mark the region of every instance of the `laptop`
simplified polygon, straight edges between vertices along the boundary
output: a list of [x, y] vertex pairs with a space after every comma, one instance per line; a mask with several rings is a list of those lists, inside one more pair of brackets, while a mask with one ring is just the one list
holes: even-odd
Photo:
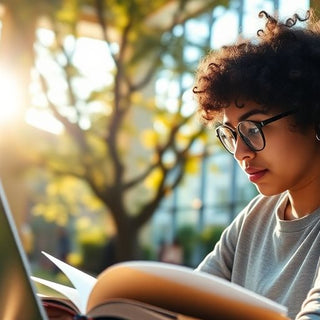
[[0, 179], [0, 319], [5, 320], [41, 320], [48, 319], [45, 311], [37, 294], [34, 286], [30, 278], [31, 274], [31, 270], [25, 253], [13, 218], [7, 201], [3, 186]]

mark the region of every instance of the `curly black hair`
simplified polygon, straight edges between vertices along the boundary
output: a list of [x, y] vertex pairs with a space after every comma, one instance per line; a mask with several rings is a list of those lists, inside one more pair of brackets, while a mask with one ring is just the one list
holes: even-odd
[[[219, 119], [222, 109], [234, 104], [239, 107], [244, 106], [245, 101], [257, 102], [266, 112], [273, 110], [280, 112], [296, 108], [298, 112], [294, 115], [296, 125], [302, 129], [320, 122], [320, 31], [319, 26], [316, 22], [311, 11], [307, 11], [306, 16], [302, 18], [297, 14], [282, 23], [264, 11], [260, 11], [259, 16], [267, 19], [264, 29], [258, 31], [255, 39], [245, 41], [241, 43], [223, 47], [219, 50], [210, 52], [199, 64], [193, 91], [198, 102], [201, 118], [207, 123], [212, 123]], [[297, 22], [301, 23], [307, 21], [306, 26], [298, 27]]]

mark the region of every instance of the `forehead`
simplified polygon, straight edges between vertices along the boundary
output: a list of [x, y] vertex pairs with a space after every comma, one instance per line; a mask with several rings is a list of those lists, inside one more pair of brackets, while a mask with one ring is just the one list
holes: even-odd
[[265, 111], [261, 106], [256, 103], [251, 102], [247, 102], [243, 107], [237, 107], [235, 104], [231, 105], [223, 110], [222, 111], [221, 116], [223, 124], [224, 123], [232, 124], [236, 124], [241, 121], [245, 120], [254, 115], [264, 115], [268, 114]]

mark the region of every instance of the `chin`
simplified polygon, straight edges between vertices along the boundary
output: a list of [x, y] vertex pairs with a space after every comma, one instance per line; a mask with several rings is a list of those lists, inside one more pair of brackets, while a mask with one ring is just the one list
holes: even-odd
[[280, 194], [285, 191], [279, 188], [273, 187], [275, 186], [266, 185], [260, 184], [262, 185], [255, 184], [255, 186], [260, 194], [264, 195], [265, 196], [272, 196]]

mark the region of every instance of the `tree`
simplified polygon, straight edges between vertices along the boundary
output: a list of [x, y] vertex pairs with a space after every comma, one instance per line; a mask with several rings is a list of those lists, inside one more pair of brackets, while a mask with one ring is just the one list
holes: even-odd
[[[180, 96], [174, 111], [169, 112], [165, 109], [157, 106], [154, 100], [147, 97], [147, 86], [153, 83], [157, 71], [162, 67], [164, 55], [174, 60], [171, 71], [174, 76], [194, 71], [194, 65], [188, 66], [183, 56], [184, 48], [187, 44], [183, 32], [176, 36], [175, 28], [178, 24], [183, 30], [185, 22], [190, 18], [210, 10], [217, 5], [226, 4], [226, 1], [148, 1], [144, 0], [126, 1], [82, 1], [71, 0], [63, 2], [63, 6], [49, 15], [52, 29], [55, 34], [56, 43], [51, 49], [51, 53], [64, 76], [66, 91], [62, 92], [68, 100], [62, 104], [50, 96], [51, 84], [47, 75], [40, 71], [38, 74], [47, 103], [48, 108], [65, 129], [65, 134], [60, 137], [69, 147], [63, 153], [58, 149], [47, 158], [42, 158], [41, 163], [60, 177], [74, 177], [87, 183], [93, 193], [105, 206], [113, 217], [117, 231], [116, 251], [118, 261], [137, 258], [138, 238], [139, 230], [148, 222], [163, 198], [180, 184], [188, 167], [204, 155], [192, 151], [192, 146], [204, 137], [203, 127], [194, 125], [192, 113], [183, 113], [184, 102]], [[94, 91], [87, 97], [81, 99], [75, 84], [81, 77], [73, 61], [74, 47], [66, 46], [66, 38], [73, 34], [74, 45], [77, 43], [79, 23], [83, 20], [92, 20], [99, 24], [103, 40], [109, 49], [114, 65], [112, 83], [100, 90]], [[151, 129], [154, 120], [161, 126], [161, 130], [148, 130], [144, 132], [144, 145], [138, 141], [132, 120], [137, 119], [138, 115], [146, 117]], [[91, 106], [98, 101], [112, 112], [108, 114], [104, 111], [98, 114], [90, 111]], [[132, 155], [137, 147], [142, 157], [132, 165]], [[159, 19], [154, 16], [164, 11], [166, 20], [158, 25]], [[91, 124], [85, 130], [81, 124], [84, 118]], [[144, 186], [147, 181], [152, 182], [152, 188]], [[180, 82], [180, 94], [186, 87]], [[206, 42], [200, 50], [208, 50]], [[33, 23], [30, 29], [36, 30]], [[34, 12], [28, 12], [34, 18]]]

